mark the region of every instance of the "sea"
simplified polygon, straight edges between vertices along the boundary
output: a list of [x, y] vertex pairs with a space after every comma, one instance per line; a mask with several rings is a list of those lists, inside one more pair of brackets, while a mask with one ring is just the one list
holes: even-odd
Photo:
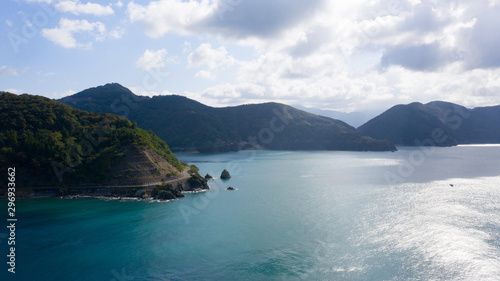
[[[283, 151], [246, 151], [216, 154], [176, 154], [181, 160], [196, 165], [203, 176], [208, 173], [214, 177], [207, 192], [186, 194], [185, 198], [169, 202], [121, 200], [40, 198], [16, 200], [15, 259], [15, 274], [8, 272], [9, 234], [4, 225], [0, 231], [0, 238], [2, 262], [0, 280], [98, 280], [113, 281], [136, 280], [500, 280], [500, 145], [468, 145], [453, 147], [399, 147], [397, 152]], [[225, 181], [218, 178], [225, 168], [233, 178]], [[7, 200], [1, 202], [7, 213]], [[237, 190], [226, 190], [230, 186]]]

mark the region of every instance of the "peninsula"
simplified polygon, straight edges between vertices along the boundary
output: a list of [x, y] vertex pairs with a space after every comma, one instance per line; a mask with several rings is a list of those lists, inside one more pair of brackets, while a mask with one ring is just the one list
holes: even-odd
[[[76, 195], [97, 196], [121, 196], [147, 198], [172, 199], [182, 196], [183, 191], [209, 189], [206, 180], [200, 176], [196, 167], [181, 163], [171, 151], [166, 143], [153, 133], [139, 128], [125, 117], [109, 114], [91, 113], [72, 108], [59, 102], [43, 97], [25, 94], [17, 95], [6, 92], [0, 92], [0, 167], [14, 167], [16, 171], [16, 186], [19, 196], [35, 196], [39, 195], [56, 196]], [[2, 187], [7, 187], [6, 176], [0, 179]]]

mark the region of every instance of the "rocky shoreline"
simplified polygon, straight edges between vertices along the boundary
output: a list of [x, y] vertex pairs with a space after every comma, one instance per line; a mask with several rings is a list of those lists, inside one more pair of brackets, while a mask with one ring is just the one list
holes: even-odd
[[[177, 201], [178, 199], [179, 198], [171, 199], [157, 199], [153, 198], [129, 197], [104, 196], [81, 195], [72, 195], [68, 196], [61, 196], [58, 198], [63, 199], [80, 199], [84, 198], [97, 199], [104, 199], [108, 201], [114, 200], [133, 201], [141, 201], [153, 203], [153, 202], [160, 203], [169, 203], [172, 201]], [[209, 189], [197, 189], [199, 190], [187, 191], [182, 191], [182, 194], [193, 194], [206, 192]]]
[[[63, 187], [46, 187], [18, 188], [16, 194], [16, 198], [51, 198], [72, 199], [89, 198], [111, 200], [148, 201], [153, 202], [169, 202], [183, 197], [187, 194], [206, 192], [210, 188], [207, 183], [208, 180], [213, 180], [212, 176], [200, 177], [197, 167], [189, 170], [190, 175], [185, 178], [167, 181], [160, 184], [147, 186], [85, 186]], [[228, 170], [224, 170], [222, 174], [227, 174], [226, 180], [230, 178]], [[0, 198], [6, 198], [6, 194], [1, 194]], [[238, 190], [232, 187], [227, 190]]]
[[[59, 187], [45, 187], [17, 188], [16, 197], [21, 198], [56, 197], [65, 198], [131, 198], [141, 200], [147, 200], [151, 199], [160, 200], [173, 200], [184, 197], [184, 193], [197, 193], [209, 189], [207, 181], [196, 172], [185, 178], [174, 180], [164, 182], [160, 184], [145, 186], [139, 186], [135, 185], [127, 186], [81, 186]], [[8, 194], [2, 194], [1, 199]]]
[[[107, 195], [103, 194], [87, 194], [83, 193], [75, 194], [57, 195], [45, 193], [41, 193], [33, 192], [32, 188], [31, 190], [23, 190], [21, 189], [16, 196], [18, 198], [50, 198], [71, 199], [75, 199], [90, 198], [94, 199], [117, 200], [144, 201], [165, 202], [175, 201], [185, 196], [180, 196], [175, 198], [169, 199], [158, 199], [151, 197], [129, 196], [119, 196], [111, 194]], [[204, 189], [198, 188], [194, 190], [182, 191], [181, 190], [181, 194], [193, 194], [206, 192], [210, 188]], [[0, 198], [7, 198], [4, 196], [0, 196]]]

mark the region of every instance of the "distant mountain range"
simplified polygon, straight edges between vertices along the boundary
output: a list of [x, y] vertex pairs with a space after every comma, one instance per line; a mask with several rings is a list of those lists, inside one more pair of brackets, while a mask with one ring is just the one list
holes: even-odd
[[[98, 185], [103, 186], [137, 186], [159, 184], [165, 181], [175, 182], [180, 190], [194, 187], [191, 183], [200, 182], [205, 187], [195, 168], [190, 170], [177, 159], [165, 142], [152, 132], [141, 129], [124, 117], [112, 114], [102, 114], [85, 112], [44, 97], [23, 94], [17, 95], [0, 91], [0, 167], [12, 167], [16, 169], [16, 187], [69, 187]], [[1, 177], [2, 190], [7, 187], [7, 177]]]
[[314, 108], [307, 107], [300, 105], [293, 105], [295, 108], [314, 114], [344, 121], [346, 123], [354, 127], [358, 127], [365, 123], [372, 118], [378, 115], [380, 112], [375, 113], [371, 112], [349, 112], [349, 113], [331, 110]]
[[411, 146], [420, 145], [451, 146], [459, 144], [477, 144], [500, 143], [500, 106], [482, 107], [471, 109], [452, 103], [439, 101], [435, 101], [426, 104], [418, 103], [413, 103], [406, 105], [396, 105], [358, 128], [360, 132], [374, 138], [387, 140], [397, 145]]
[[[167, 189], [157, 192], [180, 194], [180, 190], [207, 186], [195, 167], [189, 168], [179, 162], [171, 150], [182, 151], [221, 152], [249, 149], [381, 151], [395, 151], [395, 145], [412, 146], [419, 145], [450, 146], [461, 144], [475, 144], [500, 143], [500, 106], [484, 107], [469, 109], [456, 104], [440, 101], [395, 106], [356, 129], [339, 120], [316, 115], [279, 103], [254, 104], [220, 108], [210, 107], [185, 97], [175, 95], [150, 97], [138, 96], [119, 84], [108, 84], [91, 88], [57, 101], [42, 97], [25, 94], [17, 95], [0, 91], [0, 167], [15, 167], [19, 170], [16, 185], [33, 187], [40, 186], [63, 187], [97, 185], [120, 186], [138, 186], [183, 180], [181, 189]], [[0, 185], [7, 186], [4, 178], [0, 178]], [[176, 197], [171, 194], [164, 198]]]
[[396, 150], [395, 146], [388, 141], [374, 139], [363, 135], [354, 128], [342, 121], [315, 115], [283, 104], [275, 103], [254, 104], [220, 108], [210, 107], [185, 97], [176, 95], [148, 97], [138, 96], [119, 84], [112, 83], [82, 91], [73, 95], [60, 99], [61, 102], [81, 110], [102, 113], [112, 113], [125, 116], [142, 128], [153, 131], [161, 138], [167, 142], [172, 150], [179, 151], [221, 152], [260, 148], [282, 150], [340, 150], [363, 151], [391, 151]]

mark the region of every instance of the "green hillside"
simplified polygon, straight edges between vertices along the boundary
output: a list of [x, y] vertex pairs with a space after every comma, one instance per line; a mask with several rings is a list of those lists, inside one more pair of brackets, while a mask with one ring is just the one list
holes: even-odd
[[207, 106], [185, 97], [175, 95], [165, 96], [156, 96], [151, 98], [136, 96], [128, 89], [115, 83], [88, 89], [71, 96], [59, 100], [73, 107], [91, 112], [104, 112], [121, 114], [136, 122], [139, 127], [153, 131], [161, 138], [167, 142], [174, 151], [224, 152], [252, 148], [287, 150], [341, 150], [364, 151], [389, 151], [397, 149], [389, 142], [377, 140], [362, 135], [356, 129], [341, 121], [308, 113], [283, 104], [275, 103], [258, 104], [219, 108]]
[[[146, 131], [137, 127], [136, 123], [130, 122], [127, 118], [111, 114], [101, 114], [85, 112], [43, 97], [24, 94], [18, 95], [0, 91], [0, 167], [15, 167], [17, 172], [17, 186], [72, 186], [84, 184], [103, 184], [110, 180], [110, 172], [114, 166], [118, 162], [128, 153], [142, 154], [146, 150], [166, 160], [174, 169], [172, 173], [180, 172], [184, 167], [172, 153], [166, 143], [150, 131]], [[3, 176], [2, 181], [7, 179]]]
[[500, 106], [484, 107], [469, 109], [459, 105], [447, 102], [437, 101], [425, 104], [417, 103], [413, 103], [406, 105], [398, 105], [391, 108], [358, 128], [359, 131], [373, 138], [388, 140], [397, 145], [413, 146], [418, 145], [425, 141], [432, 140], [432, 143], [437, 146], [451, 146], [459, 144], [473, 144], [500, 143]]

